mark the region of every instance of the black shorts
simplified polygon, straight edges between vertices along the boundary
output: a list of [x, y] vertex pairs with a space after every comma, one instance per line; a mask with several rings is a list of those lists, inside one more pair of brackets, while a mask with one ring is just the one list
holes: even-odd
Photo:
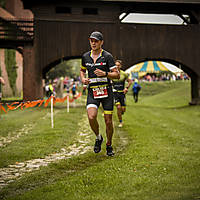
[[112, 114], [113, 112], [114, 99], [113, 96], [112, 87], [108, 86], [107, 88], [108, 92], [108, 97], [104, 98], [96, 99], [94, 99], [93, 94], [93, 92], [91, 88], [88, 89], [87, 104], [87, 108], [92, 107], [96, 107], [97, 109], [100, 105], [100, 103], [101, 103], [104, 110], [104, 113], [107, 114]]
[[126, 101], [125, 94], [122, 92], [115, 92], [113, 93], [114, 95], [114, 101], [116, 105], [119, 104], [122, 106], [126, 106], [125, 101]]

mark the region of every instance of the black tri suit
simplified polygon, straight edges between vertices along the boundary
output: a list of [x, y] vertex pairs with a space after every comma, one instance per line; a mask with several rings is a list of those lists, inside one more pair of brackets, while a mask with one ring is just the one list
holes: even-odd
[[125, 101], [126, 103], [125, 93], [124, 95], [125, 82], [128, 78], [128, 74], [121, 70], [120, 71], [120, 79], [113, 79], [113, 84], [114, 100], [116, 105], [120, 104], [123, 107], [127, 106], [126, 105]]
[[88, 71], [88, 77], [90, 81], [88, 88], [87, 107], [87, 108], [91, 107], [95, 107], [98, 108], [101, 102], [103, 107], [105, 115], [106, 114], [112, 114], [113, 110], [114, 99], [113, 98], [113, 93], [111, 83], [109, 78], [105, 77], [97, 77], [97, 76], [94, 72], [97, 68], [101, 70], [106, 72], [110, 72], [112, 69], [116, 67], [115, 64], [114, 60], [112, 56], [108, 51], [102, 50], [100, 54], [95, 63], [92, 57], [92, 51], [86, 52], [82, 57], [82, 64], [81, 68]]

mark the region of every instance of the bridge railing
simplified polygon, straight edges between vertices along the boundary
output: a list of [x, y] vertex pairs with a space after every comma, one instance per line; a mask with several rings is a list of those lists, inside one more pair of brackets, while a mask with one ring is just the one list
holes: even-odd
[[20, 20], [16, 19], [0, 19], [0, 41], [4, 40], [5, 41], [13, 41], [18, 42], [16, 41], [32, 42], [34, 38], [34, 22], [33, 20], [21, 19]]

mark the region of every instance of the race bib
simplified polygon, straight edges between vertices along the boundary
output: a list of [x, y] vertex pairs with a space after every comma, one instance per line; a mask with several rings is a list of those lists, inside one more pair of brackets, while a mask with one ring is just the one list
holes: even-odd
[[103, 98], [109, 97], [108, 96], [107, 87], [106, 86], [100, 87], [99, 87], [91, 89], [93, 90], [93, 95], [94, 99]]

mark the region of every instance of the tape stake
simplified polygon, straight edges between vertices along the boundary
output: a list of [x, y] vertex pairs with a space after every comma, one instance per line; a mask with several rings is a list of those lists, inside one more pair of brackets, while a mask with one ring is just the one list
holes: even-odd
[[67, 94], [67, 111], [69, 114], [69, 94]]
[[54, 97], [53, 99], [53, 94], [51, 97], [51, 127], [54, 128], [54, 124], [53, 115], [53, 103], [54, 105], [53, 101]]

